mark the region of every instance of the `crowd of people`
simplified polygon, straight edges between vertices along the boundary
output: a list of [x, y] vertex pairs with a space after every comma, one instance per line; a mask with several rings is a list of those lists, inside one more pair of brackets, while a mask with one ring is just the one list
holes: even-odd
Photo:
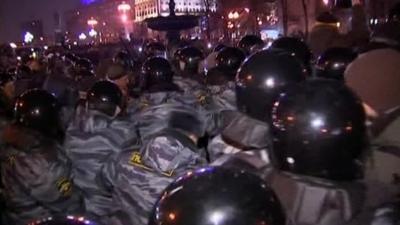
[[284, 36], [267, 45], [257, 35], [246, 35], [236, 44], [217, 43], [212, 50], [202, 41], [181, 40], [167, 44], [149, 40], [138, 53], [129, 47], [113, 45], [103, 47], [106, 51], [101, 54], [86, 47], [75, 49], [52, 47], [34, 54], [17, 55], [14, 49], [3, 46], [0, 53], [0, 217], [0, 224], [9, 225], [43, 224], [156, 225], [336, 225], [350, 224], [400, 225], [400, 15], [398, 8], [393, 10], [387, 22], [376, 27], [367, 41], [359, 32], [339, 37], [352, 42], [340, 42], [337, 35], [329, 36], [337, 27], [332, 15], [323, 14], [309, 40]]

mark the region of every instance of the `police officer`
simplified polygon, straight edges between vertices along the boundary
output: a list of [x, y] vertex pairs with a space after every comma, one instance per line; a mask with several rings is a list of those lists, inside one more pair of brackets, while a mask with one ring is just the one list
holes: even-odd
[[200, 62], [204, 59], [204, 55], [202, 51], [195, 47], [189, 46], [178, 50], [176, 57], [177, 64], [178, 68], [177, 76], [174, 76], [174, 81], [183, 91], [184, 89], [185, 94], [190, 94], [194, 93], [196, 95], [201, 95], [203, 87], [204, 81], [203, 73], [199, 71]]
[[344, 73], [347, 67], [352, 61], [356, 59], [357, 55], [358, 54], [349, 48], [342, 48], [337, 47], [331, 48], [326, 50], [318, 59], [316, 65], [316, 77], [324, 78], [328, 79], [332, 79], [344, 82]]
[[[235, 153], [241, 151], [265, 150], [269, 145], [267, 140], [269, 135], [269, 130], [270, 116], [268, 112], [273, 106], [275, 99], [284, 88], [289, 85], [304, 81], [306, 77], [303, 66], [293, 57], [284, 52], [275, 50], [264, 50], [254, 54], [247, 60], [243, 64], [239, 70], [236, 81], [236, 93], [237, 105], [239, 112], [232, 111], [224, 115], [221, 124], [223, 130], [221, 134], [215, 137], [209, 146], [211, 160], [215, 160], [222, 155]], [[264, 160], [268, 163], [267, 154], [263, 151], [255, 151], [257, 155], [262, 153]]]
[[368, 143], [365, 113], [360, 99], [348, 88], [339, 82], [328, 80], [312, 80], [287, 90], [277, 101], [273, 110], [271, 131], [273, 135], [272, 157], [274, 166], [277, 170], [267, 176], [267, 181], [276, 192], [283, 205], [290, 220], [295, 224], [344, 224], [355, 221], [365, 212], [383, 203], [393, 199], [399, 190], [395, 185], [390, 186], [383, 183], [368, 179], [363, 180], [367, 154], [366, 148]]
[[228, 110], [236, 110], [236, 103], [235, 84], [234, 80], [238, 69], [245, 58], [245, 55], [243, 51], [237, 48], [229, 47], [224, 47], [218, 54], [216, 58], [217, 66], [209, 70], [206, 74], [206, 85], [208, 98], [207, 103], [204, 107], [207, 111], [207, 117], [209, 121], [207, 130], [210, 136], [212, 137], [219, 134], [223, 113], [221, 112]]
[[195, 225], [202, 225], [206, 224], [213, 225], [250, 224], [260, 224], [281, 225], [285, 224], [285, 216], [280, 203], [273, 191], [259, 178], [255, 175], [244, 171], [221, 168], [208, 167], [189, 172], [179, 178], [167, 187], [160, 196], [158, 201], [150, 218], [149, 225], [171, 224], [182, 225], [188, 224]]
[[363, 104], [368, 116], [368, 122], [371, 135], [371, 151], [372, 157], [368, 164], [367, 176], [371, 179], [378, 180], [389, 184], [398, 183], [400, 175], [400, 150], [399, 139], [397, 133], [399, 132], [398, 123], [400, 122], [399, 111], [400, 102], [398, 101], [400, 92], [396, 85], [399, 81], [398, 70], [399, 72], [400, 54], [399, 50], [400, 42], [400, 36], [398, 31], [400, 27], [400, 23], [392, 21], [382, 25], [374, 31], [371, 40], [369, 51], [363, 53], [349, 65], [345, 73], [346, 84], [356, 92], [362, 100]]
[[166, 113], [170, 112], [169, 108], [177, 104], [186, 105], [196, 108], [198, 107], [198, 101], [195, 97], [183, 94], [183, 92], [173, 81], [174, 74], [171, 66], [166, 59], [159, 57], [149, 58], [143, 65], [140, 79], [141, 85], [142, 93], [137, 101], [133, 101], [128, 107], [128, 113], [131, 117], [132, 121], [136, 122], [138, 126], [142, 140], [146, 138], [149, 134], [161, 129], [166, 125], [164, 121]]
[[166, 128], [152, 134], [140, 149], [131, 149], [123, 152], [108, 162], [101, 175], [103, 186], [105, 190], [110, 190], [117, 206], [109, 215], [109, 224], [127, 224], [146, 225], [153, 206], [164, 188], [176, 178], [190, 169], [205, 165], [205, 159], [202, 152], [197, 148], [198, 140], [204, 133], [204, 121], [199, 114], [190, 107], [183, 105], [176, 105], [174, 109], [162, 118], [167, 123]]
[[80, 94], [80, 98], [83, 100], [87, 99], [86, 98], [87, 92], [93, 85], [96, 81], [97, 79], [94, 73], [93, 72], [93, 66], [92, 62], [88, 59], [84, 58], [81, 58], [76, 61], [75, 66], [74, 75], [74, 79], [78, 88]]
[[213, 101], [221, 109], [225, 109], [232, 110], [236, 109], [236, 98], [234, 92], [234, 82], [236, 74], [243, 61], [245, 60], [245, 55], [243, 51], [237, 48], [231, 47], [226, 47], [219, 52], [216, 58], [216, 68], [209, 71], [206, 76], [206, 82], [207, 88], [211, 95], [212, 95]]
[[138, 139], [136, 130], [133, 124], [128, 120], [118, 116], [122, 113], [124, 103], [122, 93], [116, 84], [108, 81], [98, 81], [89, 91], [84, 112], [76, 116], [76, 121], [70, 125], [65, 142], [65, 147], [67, 155], [72, 161], [74, 176], [75, 174], [75, 184], [83, 191], [86, 209], [90, 214], [97, 216], [103, 215], [112, 205], [111, 199], [101, 193], [98, 188], [95, 179], [97, 175], [109, 156], [120, 152], [131, 145], [135, 145]]
[[1, 153], [1, 176], [4, 187], [4, 196], [7, 204], [5, 213], [7, 218], [6, 224], [26, 224], [37, 218], [49, 216], [53, 214], [74, 212], [76, 210], [80, 210], [81, 204], [81, 199], [80, 194], [73, 184], [71, 163], [64, 154], [64, 151], [60, 144], [63, 140], [63, 129], [60, 120], [58, 102], [51, 94], [41, 90], [30, 90], [18, 98], [15, 104], [15, 109], [14, 122], [6, 128], [2, 138], [5, 144]]

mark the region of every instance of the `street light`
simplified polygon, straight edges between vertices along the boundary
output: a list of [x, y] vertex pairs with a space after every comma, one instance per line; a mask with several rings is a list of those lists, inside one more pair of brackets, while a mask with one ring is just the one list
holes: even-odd
[[92, 27], [92, 28], [98, 24], [98, 21], [92, 17], [93, 18], [90, 18], [87, 22], [88, 25]]
[[29, 33], [31, 32], [26, 32], [24, 36], [24, 42], [27, 43], [31, 43], [32, 42], [34, 38], [33, 34]]
[[122, 3], [118, 5], [118, 11], [125, 13], [126, 12], [131, 10], [131, 6], [128, 4], [124, 2], [122, 2]]
[[125, 33], [126, 38], [129, 39], [130, 27], [129, 29], [130, 25], [131, 27], [128, 14], [131, 9], [131, 6], [125, 2], [121, 2], [123, 3], [119, 4], [117, 8], [119, 13], [120, 13], [120, 17], [124, 27]]

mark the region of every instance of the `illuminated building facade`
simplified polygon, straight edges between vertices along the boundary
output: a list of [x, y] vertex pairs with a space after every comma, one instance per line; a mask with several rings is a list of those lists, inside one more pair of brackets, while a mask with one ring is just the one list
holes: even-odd
[[[135, 21], [140, 22], [148, 18], [159, 16], [165, 16], [169, 15], [169, 0], [135, 0]], [[175, 11], [177, 15], [194, 14], [194, 15], [203, 14], [206, 10], [206, 5], [204, 0], [175, 0], [176, 7]], [[216, 12], [216, 0], [210, 0], [209, 7], [211, 12]]]

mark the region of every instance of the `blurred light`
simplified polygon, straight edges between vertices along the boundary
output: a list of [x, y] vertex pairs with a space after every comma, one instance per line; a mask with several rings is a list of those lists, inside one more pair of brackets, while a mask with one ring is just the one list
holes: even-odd
[[142, 46], [141, 48], [140, 46], [138, 50], [140, 51], [138, 52], [140, 52], [144, 51], [143, 50]]
[[22, 58], [19, 56], [17, 56], [17, 60], [20, 61], [21, 61]]
[[290, 157], [287, 157], [286, 160], [289, 164], [294, 164], [295, 162], [294, 158]]
[[262, 21], [258, 21], [258, 25], [262, 25], [264, 23]]
[[174, 213], [170, 213], [168, 216], [170, 220], [175, 220], [176, 216]]
[[323, 4], [326, 6], [328, 6], [329, 2], [329, 0], [323, 0]]
[[376, 25], [378, 23], [378, 19], [375, 19], [374, 24]]
[[12, 42], [11, 44], [10, 42], [10, 47], [14, 49], [18, 47], [17, 46], [16, 44]]
[[311, 126], [315, 128], [319, 128], [325, 125], [323, 120], [320, 118], [316, 118], [311, 121]]
[[268, 87], [273, 88], [275, 86], [275, 82], [273, 78], [269, 78], [265, 81], [265, 85]]
[[208, 49], [211, 49], [212, 48], [212, 44], [210, 43], [208, 43], [207, 46]]
[[31, 43], [32, 42], [34, 38], [33, 34], [29, 33], [31, 32], [26, 32], [24, 36], [24, 42], [27, 43]]
[[87, 38], [86, 34], [82, 33], [79, 35], [79, 40], [85, 40]]
[[123, 2], [119, 5], [118, 6], [118, 11], [126, 12], [127, 11], [131, 10], [131, 6], [128, 4], [124, 2]]
[[214, 225], [219, 225], [223, 220], [225, 216], [224, 215], [224, 214], [218, 211], [214, 211], [216, 212], [212, 212], [211, 216], [208, 218], [210, 218], [210, 222]]
[[248, 8], [243, 9], [248, 13], [250, 12], [250, 9]]
[[339, 28], [341, 24], [339, 23], [341, 22], [337, 22], [336, 25], [338, 28]]
[[89, 36], [92, 37], [98, 36], [97, 35], [97, 31], [93, 29], [92, 28], [89, 32]]
[[96, 19], [92, 18], [88, 20], [87, 23], [89, 26], [94, 26], [98, 24], [98, 21]]
[[75, 41], [74, 43], [73, 41], [73, 45], [75, 45], [75, 46], [79, 44]]
[[48, 50], [48, 46], [44, 46], [44, 49], [47, 50]]
[[43, 41], [45, 39], [42, 37], [40, 37], [40, 40]]
[[128, 16], [126, 14], [122, 14], [121, 17], [122, 22], [125, 23], [128, 21]]

